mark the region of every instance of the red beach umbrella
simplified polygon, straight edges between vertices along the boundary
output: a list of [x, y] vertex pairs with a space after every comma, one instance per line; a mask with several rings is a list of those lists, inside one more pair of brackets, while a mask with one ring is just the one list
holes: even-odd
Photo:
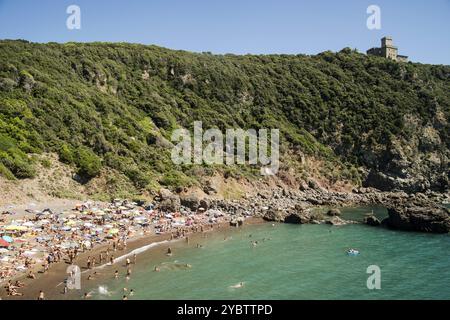
[[0, 247], [9, 247], [10, 245], [10, 243], [9, 243], [3, 239], [1, 237], [0, 239]]

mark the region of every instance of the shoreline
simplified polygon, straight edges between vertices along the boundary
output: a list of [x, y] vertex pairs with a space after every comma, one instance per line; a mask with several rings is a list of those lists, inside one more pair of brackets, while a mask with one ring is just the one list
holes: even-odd
[[[238, 201], [214, 200], [209, 198], [208, 208], [225, 213], [220, 219], [207, 223], [203, 222], [198, 225], [204, 227], [201, 231], [195, 228], [173, 238], [173, 233], [177, 228], [165, 230], [157, 234], [154, 229], [150, 234], [146, 231], [127, 237], [128, 243], [125, 249], [119, 249], [112, 253], [115, 257], [113, 266], [119, 267], [124, 260], [142, 252], [152, 252], [159, 255], [172, 244], [193, 235], [233, 228], [229, 223], [237, 217], [246, 217], [245, 224], [263, 223], [269, 221], [292, 223], [328, 223], [341, 226], [343, 222], [339, 217], [331, 216], [324, 220], [317, 218], [323, 214], [316, 215], [312, 209], [337, 208], [356, 206], [370, 206], [377, 205], [386, 207], [387, 202], [396, 203], [403, 205], [410, 201], [423, 201], [434, 202], [438, 199], [448, 199], [448, 195], [443, 194], [438, 197], [434, 194], [428, 195], [410, 195], [403, 193], [364, 192], [347, 194], [327, 192], [319, 190], [307, 192], [287, 192], [279, 190], [270, 196], [260, 193], [256, 197], [242, 199]], [[69, 276], [66, 272], [69, 262], [64, 258], [56, 263], [52, 263], [49, 269], [46, 273], [41, 272], [43, 266], [39, 263], [29, 269], [36, 275], [36, 279], [29, 279], [25, 273], [20, 273], [10, 278], [13, 282], [18, 280], [26, 285], [18, 290], [23, 296], [8, 296], [4, 287], [7, 280], [1, 281], [0, 299], [13, 300], [36, 300], [41, 289], [47, 299], [64, 299], [73, 295], [70, 289], [67, 296], [62, 295], [64, 280]], [[93, 275], [94, 279], [105, 271], [113, 276], [114, 270], [108, 268], [112, 265], [104, 260], [91, 269], [86, 268], [88, 257], [96, 258], [107, 249], [111, 249], [113, 239], [94, 244], [91, 249], [82, 250], [73, 262], [81, 268], [81, 280], [86, 282], [89, 275]], [[180, 200], [178, 196], [170, 194], [157, 201], [157, 209], [169, 200]], [[188, 208], [190, 214], [195, 213], [198, 207]], [[162, 212], [175, 212], [166, 208]], [[321, 199], [320, 204], [315, 201]]]
[[[81, 270], [81, 281], [87, 281], [88, 274], [93, 273], [99, 270], [103, 270], [113, 266], [118, 267], [101, 274], [110, 273], [113, 277], [115, 269], [123, 269], [122, 261], [136, 253], [138, 257], [142, 253], [148, 253], [160, 254], [166, 251], [171, 244], [185, 240], [185, 238], [179, 238], [171, 239], [170, 233], [159, 234], [143, 235], [129, 240], [128, 244], [126, 249], [115, 251], [121, 253], [115, 260], [112, 266], [108, 263], [103, 264], [87, 270], [86, 265], [88, 256], [97, 256], [103, 251], [111, 245], [109, 244], [102, 244], [94, 247], [90, 250], [82, 253], [75, 259], [74, 264], [79, 266]], [[51, 266], [48, 272], [44, 274], [40, 273], [36, 274], [36, 279], [29, 279], [24, 274], [16, 277], [14, 280], [19, 280], [26, 285], [19, 289], [23, 296], [7, 296], [3, 287], [0, 296], [1, 300], [36, 300], [41, 289], [45, 294], [46, 300], [63, 300], [72, 297], [78, 294], [80, 300], [84, 292], [80, 293], [80, 290], [73, 290], [66, 295], [63, 295], [63, 284], [68, 275], [65, 270], [71, 264], [63, 260]], [[189, 233], [188, 236], [198, 235], [227, 230], [231, 230], [236, 227], [231, 226], [229, 221], [224, 221], [212, 226], [208, 230]], [[266, 223], [266, 221], [259, 217], [248, 217], [243, 224], [248, 225]]]

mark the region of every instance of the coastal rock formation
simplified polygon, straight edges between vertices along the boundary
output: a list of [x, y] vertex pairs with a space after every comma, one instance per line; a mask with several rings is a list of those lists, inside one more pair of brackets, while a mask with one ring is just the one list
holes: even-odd
[[279, 222], [283, 222], [285, 221], [285, 217], [282, 211], [280, 210], [268, 210], [263, 217], [264, 220], [269, 221]]
[[303, 212], [295, 212], [297, 213], [292, 213], [288, 215], [284, 218], [284, 222], [286, 223], [297, 224], [305, 224], [310, 222], [310, 217]]
[[449, 178], [448, 173], [444, 168], [448, 168], [450, 161], [450, 154], [445, 147], [445, 143], [441, 138], [438, 131], [441, 127], [445, 126], [447, 122], [441, 115], [442, 113], [437, 105], [434, 105], [435, 111], [431, 115], [436, 126], [421, 126], [421, 122], [418, 118], [405, 115], [403, 121], [411, 130], [411, 134], [406, 138], [401, 138], [393, 139], [377, 157], [377, 167], [371, 168], [364, 182], [365, 186], [374, 187], [382, 191], [401, 190], [411, 193], [424, 192], [428, 190], [443, 191], [448, 190], [449, 186]]
[[328, 210], [327, 213], [328, 216], [340, 216], [341, 214], [340, 210], [336, 208], [335, 208]]
[[348, 222], [344, 220], [337, 216], [332, 217], [330, 220], [327, 220], [326, 224], [330, 224], [334, 226], [338, 226], [347, 224]]
[[196, 211], [202, 208], [203, 210], [207, 210], [209, 207], [209, 201], [206, 199], [202, 199], [196, 195], [192, 194], [190, 195], [180, 197], [180, 201], [181, 205], [191, 210], [192, 211]]
[[363, 222], [368, 225], [373, 226], [377, 226], [381, 225], [381, 223], [379, 219], [373, 215], [368, 215], [370, 216], [365, 217]]
[[163, 211], [169, 211], [173, 212], [178, 211], [180, 210], [180, 206], [181, 204], [179, 196], [175, 195], [171, 191], [167, 189], [162, 188], [159, 192], [159, 199], [160, 201], [158, 205], [158, 208]]
[[409, 231], [416, 231], [438, 233], [446, 233], [450, 231], [450, 214], [449, 209], [438, 207], [425, 207], [412, 205], [414, 206], [398, 206], [390, 208], [388, 210], [389, 217], [382, 221], [383, 223], [392, 228]]
[[180, 198], [181, 204], [183, 206], [190, 209], [190, 210], [195, 211], [200, 207], [200, 199], [195, 195], [189, 195]]

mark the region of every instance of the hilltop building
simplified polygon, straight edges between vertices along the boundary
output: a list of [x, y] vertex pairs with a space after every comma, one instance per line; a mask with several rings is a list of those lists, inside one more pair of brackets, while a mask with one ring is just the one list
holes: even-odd
[[392, 37], [386, 36], [388, 37], [383, 37], [381, 40], [381, 47], [375, 47], [368, 50], [365, 52], [369, 55], [372, 55], [379, 56], [401, 62], [407, 62], [408, 60], [408, 56], [400, 55], [398, 53], [398, 49], [397, 47], [393, 45], [393, 42]]

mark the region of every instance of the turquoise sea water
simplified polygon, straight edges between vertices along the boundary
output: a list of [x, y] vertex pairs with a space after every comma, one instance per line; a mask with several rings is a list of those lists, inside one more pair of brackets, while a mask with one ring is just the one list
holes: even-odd
[[[138, 256], [138, 263], [133, 270], [132, 278], [127, 282], [123, 276], [117, 280], [109, 278], [91, 287], [94, 299], [121, 299], [124, 287], [134, 290], [135, 295], [129, 299], [450, 299], [450, 236], [396, 231], [362, 225], [331, 226], [327, 225], [266, 224], [252, 225], [226, 232], [209, 234], [207, 239], [200, 238], [189, 244], [181, 241], [173, 246], [174, 252], [172, 257], [161, 255], [157, 258], [145, 253]], [[368, 275], [366, 271], [369, 265], [378, 265], [381, 270], [381, 290], [369, 290], [366, 285]], [[344, 218], [361, 219], [364, 213], [370, 212], [372, 208], [344, 209]], [[360, 250], [360, 255], [352, 257], [345, 254], [348, 247]], [[381, 217], [386, 213], [383, 208], [374, 208], [374, 213]], [[244, 283], [243, 288], [229, 288], [240, 282]], [[251, 240], [259, 240], [256, 248], [251, 245]], [[156, 264], [162, 269], [159, 273], [153, 271]], [[196, 243], [202, 244], [203, 248], [196, 248]], [[183, 267], [187, 262], [192, 268]]]

